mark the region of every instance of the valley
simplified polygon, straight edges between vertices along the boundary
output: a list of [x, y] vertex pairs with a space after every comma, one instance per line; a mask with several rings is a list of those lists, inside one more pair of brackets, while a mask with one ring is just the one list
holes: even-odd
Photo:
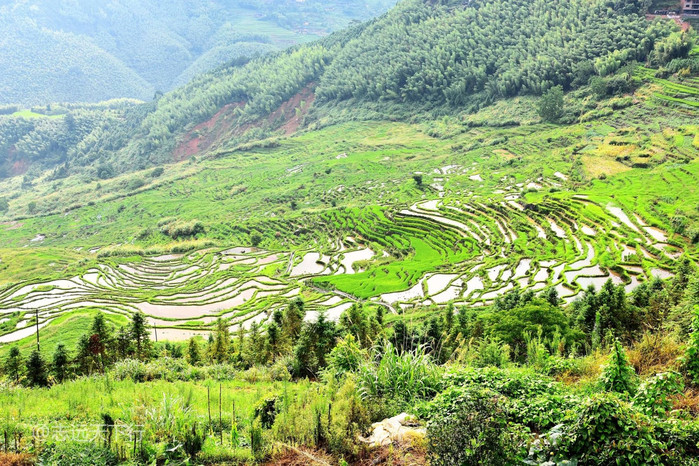
[[[46, 27], [30, 46], [41, 51], [29, 85], [12, 85], [0, 117], [0, 465], [167, 465], [500, 466], [699, 465], [699, 41], [692, 18], [656, 12], [675, 8], [674, 2], [630, 0], [462, 0], [280, 1], [132, 3], [38, 2], [0, 7], [0, 23], [16, 24], [11, 40], [38, 26], [25, 18], [40, 18], [57, 27], [64, 21], [94, 38], [93, 71], [67, 91], [115, 91], [122, 98], [97, 103], [55, 102], [45, 73], [77, 60], [72, 50], [60, 64], [47, 58], [75, 39], [68, 31], [50, 50], [41, 41], [58, 33]], [[168, 81], [178, 85], [144, 104], [129, 94]], [[0, 43], [0, 63], [10, 63], [7, 75], [32, 63], [24, 56], [4, 53]], [[145, 36], [138, 44], [101, 42], [112, 35]]]

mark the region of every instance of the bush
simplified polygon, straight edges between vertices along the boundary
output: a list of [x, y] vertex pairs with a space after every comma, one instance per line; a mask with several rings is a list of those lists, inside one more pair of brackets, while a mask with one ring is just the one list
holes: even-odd
[[116, 457], [107, 447], [93, 443], [77, 442], [61, 442], [55, 443], [47, 444], [39, 457], [39, 463], [54, 466], [108, 466], [117, 465], [118, 461]]
[[341, 339], [331, 352], [328, 361], [329, 361], [328, 370], [336, 376], [340, 376], [348, 372], [355, 372], [366, 359], [366, 352], [359, 347], [354, 336], [350, 334]]
[[200, 367], [189, 364], [185, 359], [177, 358], [160, 358], [147, 363], [138, 360], [128, 359], [117, 362], [112, 369], [112, 373], [115, 380], [131, 380], [137, 383], [156, 380], [177, 381], [191, 381], [209, 379], [220, 381], [234, 380], [239, 374], [236, 368], [229, 364], [219, 364]]
[[545, 121], [555, 123], [561, 119], [564, 113], [564, 99], [563, 88], [560, 86], [555, 86], [548, 90], [540, 99], [538, 106], [538, 115]]
[[278, 381], [287, 382], [291, 380], [291, 375], [287, 366], [284, 361], [280, 360], [274, 363], [269, 370], [269, 374], [272, 381]]
[[687, 464], [686, 459], [696, 455], [697, 428], [691, 424], [675, 422], [656, 421], [634, 410], [614, 394], [597, 394], [585, 401], [573, 417], [566, 424], [556, 427], [530, 450], [530, 461], [552, 461], [560, 464], [564, 461], [571, 461], [580, 465], [602, 465]]
[[153, 178], [157, 178], [163, 175], [164, 171], [164, 168], [162, 167], [157, 167], [151, 171], [150, 176]]
[[192, 237], [205, 232], [204, 224], [196, 220], [186, 222], [174, 221], [161, 226], [161, 233], [174, 239]]
[[426, 407], [426, 413], [429, 420], [427, 426], [427, 439], [428, 451], [432, 465], [465, 465], [469, 464], [498, 465], [514, 464], [521, 455], [521, 447], [523, 439], [518, 430], [509, 425], [506, 412], [503, 408], [505, 401], [502, 396], [488, 389], [478, 389], [470, 387], [451, 387], [437, 397]]
[[630, 364], [623, 348], [619, 340], [616, 340], [611, 353], [608, 364], [604, 367], [600, 379], [600, 383], [603, 390], [620, 393], [628, 396], [634, 394], [637, 384], [637, 377], [633, 368]]
[[694, 310], [694, 317], [692, 325], [692, 332], [690, 336], [690, 341], [687, 347], [686, 354], [684, 360], [684, 366], [688, 376], [693, 382], [695, 384], [699, 385], [699, 306], [696, 306]]
[[510, 360], [510, 346], [502, 343], [500, 340], [494, 339], [489, 339], [480, 345], [476, 359], [474, 361], [474, 365], [478, 367], [485, 367], [489, 366], [498, 367], [504, 367]]
[[35, 464], [34, 459], [31, 455], [27, 454], [11, 453], [4, 453], [0, 452], [0, 464], [4, 466], [31, 466]]
[[254, 411], [254, 418], [259, 420], [262, 427], [266, 429], [271, 428], [274, 423], [278, 410], [277, 405], [278, 407], [279, 397], [277, 396], [271, 396], [260, 401]]
[[334, 453], [356, 455], [359, 447], [356, 440], [369, 426], [370, 422], [369, 414], [358, 394], [355, 382], [348, 378], [344, 383], [334, 398], [330, 412], [329, 423], [327, 427], [329, 448]]
[[[501, 396], [502, 404], [501, 409], [507, 412], [510, 419], [516, 422], [538, 430], [548, 428], [562, 421], [565, 417], [580, 401], [577, 397], [564, 394], [561, 384], [545, 376], [526, 370], [518, 369], [471, 368], [464, 370], [454, 371], [447, 374], [444, 379], [445, 385], [463, 388], [478, 389], [487, 389]], [[418, 410], [424, 411], [424, 407], [419, 406]]]
[[670, 397], [681, 393], [684, 389], [684, 384], [680, 374], [676, 372], [669, 372], [665, 373], [661, 373], [645, 381], [641, 384], [633, 401], [633, 406], [648, 415], [666, 415], [670, 410], [672, 405]]

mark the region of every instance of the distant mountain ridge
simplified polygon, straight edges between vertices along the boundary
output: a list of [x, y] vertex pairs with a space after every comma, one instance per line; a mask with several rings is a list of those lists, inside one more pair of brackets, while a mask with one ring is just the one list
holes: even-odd
[[[523, 95], [538, 96], [557, 85], [568, 91], [594, 84], [595, 92], [622, 95], [633, 87], [631, 73], [619, 71], [637, 61], [662, 66], [687, 55], [693, 44], [690, 34], [681, 32], [672, 21], [646, 21], [646, 2], [617, 0], [577, 0], [552, 2], [545, 0], [515, 0], [505, 3], [495, 0], [404, 0], [384, 15], [317, 40], [250, 60], [239, 60], [197, 76], [187, 84], [144, 105], [125, 103], [105, 107], [55, 106], [38, 111], [60, 119], [48, 120], [39, 115], [29, 120], [21, 113], [0, 118], [0, 178], [27, 173], [28, 180], [38, 177], [43, 169], [54, 169], [53, 180], [78, 172], [105, 179], [120, 173], [177, 161], [199, 154], [213, 156], [272, 136], [289, 134], [300, 129], [312, 130], [347, 120], [408, 120], [474, 112], [500, 99]], [[677, 62], [670, 67], [686, 68], [696, 66], [691, 63]]]
[[189, 0], [127, 0], [99, 2], [88, 0], [37, 0], [32, 2], [12, 0], [0, 6], [0, 28], [3, 32], [0, 42], [0, 104], [40, 105], [55, 102], [94, 102], [116, 98], [151, 99], [156, 91], [167, 91], [190, 80], [196, 74], [207, 71], [239, 57], [252, 57], [325, 35], [355, 20], [365, 20], [388, 9], [396, 0], [377, 0], [357, 1], [339, 0], [298, 2], [294, 0], [216, 0], [208, 2]]

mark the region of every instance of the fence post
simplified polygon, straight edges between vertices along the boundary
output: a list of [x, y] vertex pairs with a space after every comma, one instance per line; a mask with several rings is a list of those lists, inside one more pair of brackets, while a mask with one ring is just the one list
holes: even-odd
[[207, 402], [208, 412], [209, 426], [210, 431], [212, 427], [211, 409], [210, 396], [210, 388], [207, 384]]

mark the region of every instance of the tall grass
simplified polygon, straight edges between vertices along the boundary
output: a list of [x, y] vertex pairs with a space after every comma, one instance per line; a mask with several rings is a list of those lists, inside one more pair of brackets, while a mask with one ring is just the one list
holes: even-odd
[[412, 351], [402, 353], [390, 343], [373, 348], [373, 356], [359, 367], [357, 374], [358, 391], [364, 400], [371, 400], [390, 399], [394, 400], [399, 408], [403, 409], [410, 406], [417, 401], [431, 398], [440, 391], [443, 370], [432, 361], [422, 346]]

